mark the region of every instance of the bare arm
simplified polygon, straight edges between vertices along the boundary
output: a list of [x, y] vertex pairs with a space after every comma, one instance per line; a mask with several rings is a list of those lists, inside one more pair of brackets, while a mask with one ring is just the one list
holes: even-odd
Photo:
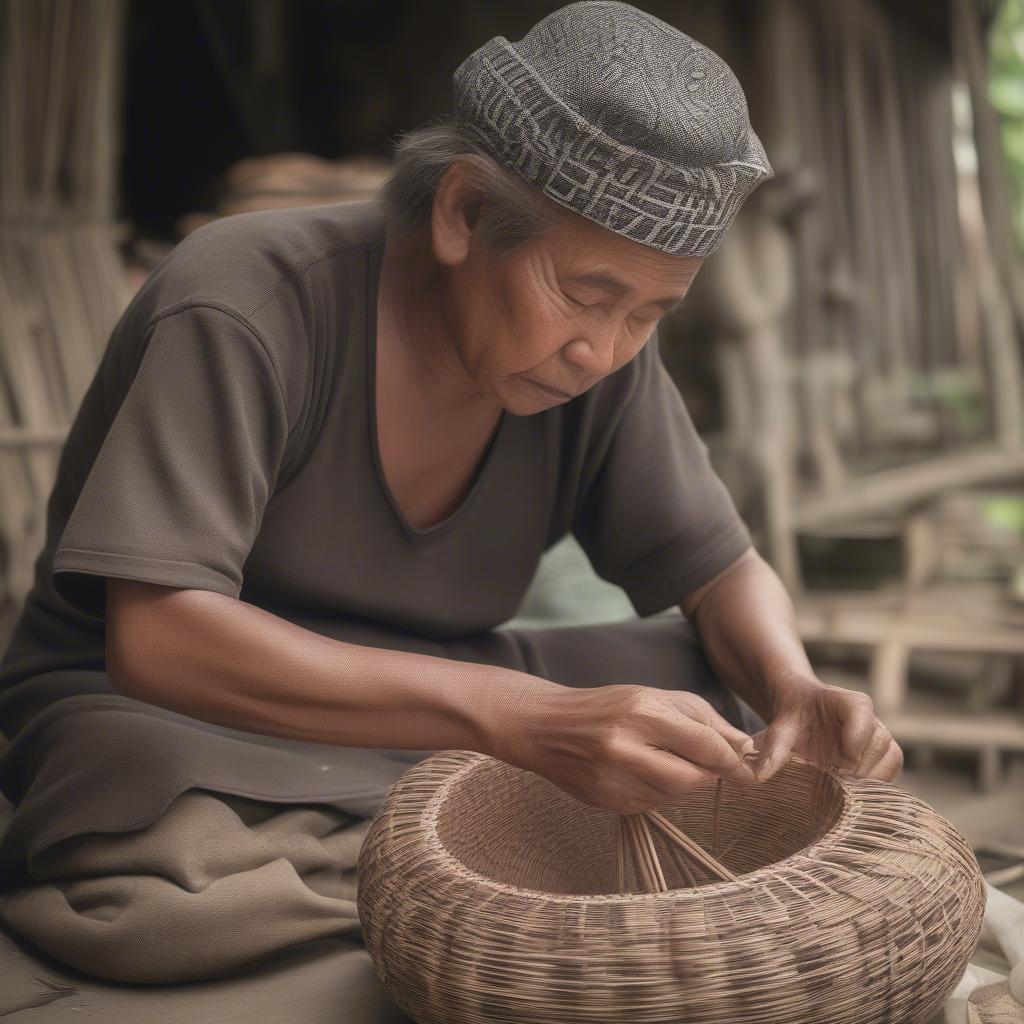
[[128, 696], [210, 722], [257, 733], [345, 746], [425, 750], [464, 749], [480, 751], [541, 775], [584, 802], [626, 813], [671, 803], [690, 788], [718, 775], [749, 781], [752, 775], [737, 753], [750, 740], [697, 695], [626, 684], [574, 689], [513, 669], [346, 643], [309, 631], [256, 606], [209, 591], [181, 589], [112, 578], [107, 583], [107, 670], [116, 688]]
[[814, 673], [797, 630], [793, 603], [781, 580], [754, 548], [750, 547], [734, 562], [680, 604], [681, 612], [695, 624], [706, 652], [720, 679], [770, 723], [773, 712], [772, 696], [777, 684], [792, 676], [814, 677]]
[[492, 706], [497, 695], [525, 686], [538, 694], [563, 689], [556, 684], [514, 670], [343, 642], [313, 632], [249, 603], [209, 591], [180, 589], [121, 579], [107, 579], [107, 669], [115, 686], [124, 694], [207, 721], [256, 733], [334, 745], [402, 749], [464, 749], [486, 751], [489, 743], [483, 727], [481, 711]]
[[759, 745], [758, 778], [767, 779], [783, 764], [791, 752], [851, 770], [862, 776], [893, 780], [903, 767], [903, 753], [883, 723], [875, 717], [873, 700], [865, 693], [823, 683], [817, 678], [798, 633], [794, 605], [780, 578], [751, 546], [736, 561], [681, 602], [680, 609], [695, 625], [709, 659], [721, 681], [751, 705], [769, 725]]

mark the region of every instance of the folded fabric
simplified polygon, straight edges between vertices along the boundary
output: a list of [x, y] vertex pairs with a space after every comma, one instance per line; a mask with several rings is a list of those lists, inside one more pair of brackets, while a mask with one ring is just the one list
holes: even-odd
[[87, 973], [116, 981], [158, 983], [228, 976], [279, 950], [326, 936], [347, 935], [361, 940], [356, 902], [356, 860], [370, 818], [358, 818], [327, 805], [284, 805], [192, 789], [181, 794], [160, 817], [141, 830], [124, 833], [90, 833], [70, 838], [31, 857], [29, 868], [37, 882], [0, 895], [0, 921], [48, 954]]

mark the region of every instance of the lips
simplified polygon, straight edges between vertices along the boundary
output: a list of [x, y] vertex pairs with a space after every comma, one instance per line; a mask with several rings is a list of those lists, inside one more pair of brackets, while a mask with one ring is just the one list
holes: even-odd
[[550, 387], [542, 383], [531, 378], [525, 378], [544, 391], [557, 397], [564, 399], [571, 399], [575, 397], [573, 394], [567, 393], [558, 389]]

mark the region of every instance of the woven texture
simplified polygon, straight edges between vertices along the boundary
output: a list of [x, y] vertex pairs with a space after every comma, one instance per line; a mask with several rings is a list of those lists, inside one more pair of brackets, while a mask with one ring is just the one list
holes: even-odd
[[455, 112], [487, 152], [541, 189], [551, 199], [617, 233], [672, 255], [707, 256], [715, 250], [750, 192], [774, 175], [761, 142], [750, 126], [745, 95], [732, 70], [715, 53], [672, 26], [625, 3], [582, 2], [568, 5], [548, 15], [515, 44], [500, 35], [485, 43], [459, 66], [454, 75]]
[[[670, 890], [666, 892], [619, 891], [619, 816], [581, 803], [541, 777], [475, 752], [444, 751], [408, 770], [392, 789], [367, 833], [358, 861], [358, 907], [363, 935], [381, 978], [395, 1002], [420, 1024], [451, 1022], [679, 1022], [694, 1024], [925, 1024], [962, 977], [980, 933], [986, 892], [976, 860], [962, 836], [930, 807], [893, 785], [793, 759], [766, 783], [745, 787], [730, 782], [702, 787], [663, 814], [740, 877], [720, 882], [703, 873], [688, 883], [659, 834], [654, 839]], [[639, 888], [631, 871], [626, 889]]]

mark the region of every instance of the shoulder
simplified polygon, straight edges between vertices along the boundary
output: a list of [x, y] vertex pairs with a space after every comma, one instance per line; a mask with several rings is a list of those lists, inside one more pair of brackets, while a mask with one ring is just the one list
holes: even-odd
[[154, 269], [122, 315], [111, 337], [111, 359], [135, 363], [155, 331], [202, 322], [204, 344], [216, 345], [229, 336], [247, 335], [272, 367], [285, 398], [291, 426], [301, 420], [310, 397], [321, 385], [312, 378], [323, 374], [333, 358], [333, 349], [348, 320], [346, 306], [362, 300], [368, 267], [383, 242], [383, 217], [378, 201], [248, 212], [221, 218], [191, 232]]
[[325, 263], [365, 261], [382, 240], [382, 211], [376, 199], [363, 202], [244, 212], [215, 220], [193, 231], [172, 250], [153, 271], [142, 288], [155, 313], [187, 301], [225, 306], [254, 321], [262, 309], [303, 284], [303, 279]]

